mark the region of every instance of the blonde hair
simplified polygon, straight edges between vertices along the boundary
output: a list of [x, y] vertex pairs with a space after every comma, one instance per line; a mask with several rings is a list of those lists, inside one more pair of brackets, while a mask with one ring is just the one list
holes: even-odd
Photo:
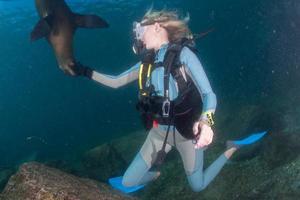
[[184, 19], [180, 19], [176, 11], [168, 11], [164, 10], [160, 11], [152, 11], [152, 9], [150, 9], [144, 16], [142, 22], [143, 23], [147, 24], [148, 23], [153, 23], [157, 22], [158, 23], [164, 28], [165, 28], [168, 34], [168, 38], [170, 42], [179, 42], [184, 38], [192, 38], [192, 34], [187, 24], [189, 20], [189, 16], [185, 17]]

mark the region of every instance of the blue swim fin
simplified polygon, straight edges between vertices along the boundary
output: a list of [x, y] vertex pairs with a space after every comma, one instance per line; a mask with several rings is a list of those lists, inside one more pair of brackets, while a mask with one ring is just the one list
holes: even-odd
[[244, 145], [248, 145], [256, 142], [262, 138], [262, 137], [266, 135], [267, 132], [265, 131], [262, 132], [254, 133], [247, 137], [241, 140], [239, 140], [231, 141], [236, 145], [240, 145], [240, 146]]
[[144, 188], [145, 185], [134, 186], [132, 187], [127, 187], [123, 186], [122, 182], [123, 176], [119, 176], [121, 177], [117, 177], [111, 178], [108, 180], [110, 185], [115, 189], [127, 194], [130, 193], [137, 191], [143, 188]]

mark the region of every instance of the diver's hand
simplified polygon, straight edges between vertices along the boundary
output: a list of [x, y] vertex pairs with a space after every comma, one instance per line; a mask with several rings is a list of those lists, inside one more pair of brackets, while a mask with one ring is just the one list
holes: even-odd
[[74, 62], [73, 70], [76, 76], [84, 76], [90, 79], [92, 78], [93, 69], [90, 68], [90, 67], [82, 65], [80, 62], [76, 62], [75, 64]]
[[[194, 123], [193, 130], [193, 132], [196, 137], [196, 142], [195, 147], [196, 149], [203, 148], [211, 144], [214, 134], [212, 128], [205, 123], [201, 121]], [[199, 132], [200, 130], [200, 134]]]

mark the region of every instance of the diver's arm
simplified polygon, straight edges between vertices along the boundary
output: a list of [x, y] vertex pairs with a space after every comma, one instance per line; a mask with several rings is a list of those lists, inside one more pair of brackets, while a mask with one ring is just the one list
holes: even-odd
[[118, 88], [134, 81], [138, 79], [138, 74], [140, 63], [140, 62], [133, 66], [128, 70], [117, 76], [113, 76], [100, 73], [94, 70], [91, 70], [88, 74], [87, 76], [86, 72], [84, 75], [93, 80], [101, 84], [114, 88]]
[[216, 108], [217, 103], [216, 96], [212, 89], [205, 72], [201, 63], [197, 57], [189, 48], [185, 47], [181, 50], [180, 59], [181, 63], [185, 66], [185, 69], [187, 73], [191, 78], [200, 93], [203, 102], [202, 113], [200, 117], [200, 120], [204, 121], [209, 122], [209, 115], [214, 113]]

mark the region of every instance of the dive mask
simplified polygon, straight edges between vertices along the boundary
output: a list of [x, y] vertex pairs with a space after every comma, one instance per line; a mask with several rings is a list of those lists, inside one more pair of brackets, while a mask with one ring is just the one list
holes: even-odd
[[139, 40], [142, 40], [143, 36], [145, 32], [146, 27], [142, 25], [142, 24], [138, 22], [134, 22], [133, 25], [133, 31], [135, 35], [135, 38]]
[[133, 25], [133, 35], [134, 33], [133, 49], [134, 53], [139, 55], [140, 54], [141, 54], [146, 50], [144, 45], [142, 41], [142, 39], [146, 29], [146, 27], [141, 25], [142, 24], [138, 22], [134, 22]]

